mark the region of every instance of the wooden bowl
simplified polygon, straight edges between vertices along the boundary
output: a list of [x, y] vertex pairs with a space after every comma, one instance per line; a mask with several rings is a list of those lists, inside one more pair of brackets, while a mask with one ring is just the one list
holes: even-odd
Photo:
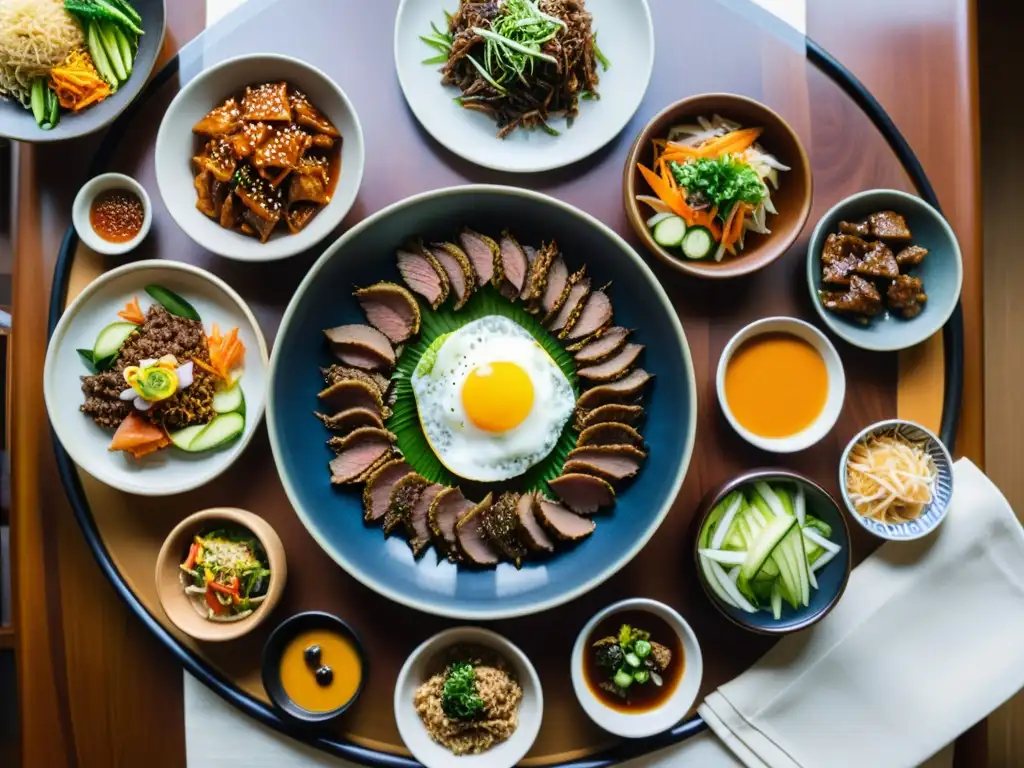
[[[243, 636], [262, 623], [280, 601], [287, 579], [287, 569], [284, 548], [276, 532], [260, 517], [243, 509], [220, 507], [197, 512], [185, 518], [171, 532], [165, 540], [158, 555], [155, 574], [158, 597], [165, 614], [178, 629], [197, 640], [211, 642], [229, 641]], [[221, 623], [207, 620], [196, 611], [181, 585], [179, 565], [187, 555], [191, 540], [195, 534], [225, 526], [235, 526], [247, 529], [259, 540], [267, 555], [271, 576], [266, 598], [248, 617], [235, 622]]]
[[[799, 137], [783, 118], [763, 104], [739, 95], [719, 93], [692, 96], [672, 104], [653, 118], [638, 136], [629, 153], [623, 173], [623, 199], [626, 213], [633, 230], [649, 250], [662, 261], [680, 272], [705, 278], [720, 279], [736, 277], [757, 271], [779, 258], [797, 239], [810, 213], [812, 200], [812, 180], [809, 159]], [[650, 166], [652, 159], [652, 140], [666, 137], [671, 126], [705, 116], [709, 118], [715, 114], [740, 123], [745, 127], [761, 127], [765, 130], [757, 142], [792, 170], [780, 173], [780, 188], [772, 191], [772, 199], [779, 213], [767, 219], [771, 235], [748, 234], [744, 251], [737, 256], [728, 256], [720, 262], [709, 260], [690, 261], [657, 245], [645, 222], [654, 213], [635, 199], [637, 194], [653, 194], [637, 168], [638, 163]]]

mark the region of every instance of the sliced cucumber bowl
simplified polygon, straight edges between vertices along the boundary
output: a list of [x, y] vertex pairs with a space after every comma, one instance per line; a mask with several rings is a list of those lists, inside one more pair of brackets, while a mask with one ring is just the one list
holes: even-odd
[[708, 597], [727, 617], [745, 628], [764, 633], [784, 633], [804, 628], [818, 621], [834, 606], [845, 588], [850, 569], [849, 535], [844, 517], [834, 499], [816, 484], [792, 472], [754, 472], [731, 482], [707, 501], [702, 512], [694, 550], [698, 575]]

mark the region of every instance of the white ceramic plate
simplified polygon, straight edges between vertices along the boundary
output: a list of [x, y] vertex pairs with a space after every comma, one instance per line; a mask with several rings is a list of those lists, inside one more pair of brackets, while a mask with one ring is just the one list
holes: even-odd
[[478, 165], [507, 172], [535, 172], [566, 166], [590, 155], [615, 138], [636, 112], [645, 94], [653, 70], [655, 46], [652, 20], [647, 0], [587, 0], [586, 7], [592, 16], [599, 47], [612, 64], [606, 72], [599, 67], [599, 99], [580, 102], [580, 114], [569, 129], [564, 119], [553, 119], [549, 124], [562, 134], [554, 137], [542, 131], [515, 130], [503, 140], [496, 139], [497, 126], [490, 116], [464, 109], [455, 102], [459, 89], [441, 85], [440, 65], [424, 65], [423, 60], [437, 55], [437, 51], [420, 40], [419, 36], [431, 34], [431, 22], [444, 29], [444, 10], [454, 11], [458, 0], [402, 0], [396, 20], [394, 45], [397, 74], [407, 102], [419, 122], [445, 148]]
[[[320, 70], [297, 59], [277, 54], [254, 54], [230, 59], [204, 70], [181, 89], [169, 106], [160, 124], [155, 147], [156, 177], [163, 202], [176, 222], [196, 243], [215, 254], [242, 261], [269, 261], [296, 255], [315, 245], [339, 226], [355, 201], [364, 171], [364, 141], [361, 127], [353, 105], [339, 86]], [[327, 116], [342, 134], [341, 174], [331, 200], [302, 231], [294, 235], [277, 230], [265, 244], [252, 237], [224, 228], [197, 210], [191, 159], [195, 153], [195, 141], [191, 128], [207, 113], [247, 85], [283, 80], [303, 90], [313, 104]]]
[[[703, 673], [702, 653], [695, 634], [690, 626], [675, 610], [664, 604], [650, 599], [634, 598], [615, 603], [599, 612], [586, 624], [577, 637], [571, 657], [571, 678], [576, 696], [586, 713], [597, 725], [614, 734], [627, 738], [646, 738], [670, 729], [686, 716], [697, 697]], [[635, 714], [613, 710], [605, 705], [593, 694], [584, 676], [584, 654], [587, 649], [587, 641], [596, 626], [610, 616], [626, 611], [644, 611], [658, 616], [676, 631], [681, 641], [685, 664], [682, 677], [672, 695], [657, 708]]]
[[[515, 645], [497, 633], [477, 627], [456, 627], [433, 636], [414, 650], [401, 669], [395, 686], [394, 713], [401, 738], [414, 757], [428, 768], [510, 768], [519, 763], [532, 746], [539, 732], [543, 713], [543, 695], [540, 680], [531, 662]], [[466, 643], [481, 645], [497, 652], [509, 663], [523, 691], [523, 697], [519, 707], [519, 725], [509, 739], [482, 754], [457, 756], [432, 740], [415, 709], [414, 696], [416, 689], [429, 678], [429, 673], [437, 656], [451, 646]]]
[[[77, 465], [101, 482], [129, 493], [147, 496], [162, 496], [185, 492], [205, 484], [225, 471], [245, 449], [262, 417], [265, 405], [265, 385], [268, 356], [265, 339], [250, 309], [235, 291], [214, 275], [188, 264], [159, 260], [131, 263], [106, 273], [87, 286], [60, 318], [48, 345], [44, 369], [44, 397], [50, 421], [62, 445]], [[197, 309], [207, 333], [215, 322], [224, 330], [239, 327], [239, 336], [246, 348], [245, 367], [240, 383], [246, 403], [246, 425], [242, 436], [221, 450], [192, 454], [170, 447], [136, 460], [124, 453], [108, 451], [112, 434], [96, 425], [92, 419], [78, 410], [84, 401], [80, 379], [89, 373], [75, 349], [92, 348], [99, 330], [118, 320], [117, 314], [132, 297], [138, 297], [144, 312], [154, 302], [144, 289], [149, 284], [159, 284], [181, 295]]]

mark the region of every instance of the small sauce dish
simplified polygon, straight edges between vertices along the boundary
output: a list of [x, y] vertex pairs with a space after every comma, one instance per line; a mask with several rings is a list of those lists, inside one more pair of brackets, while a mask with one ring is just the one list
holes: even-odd
[[820, 441], [834, 426], [841, 412], [845, 396], [845, 373], [839, 354], [824, 334], [809, 323], [791, 317], [770, 317], [749, 324], [732, 337], [721, 354], [717, 371], [716, 384], [718, 400], [726, 419], [737, 433], [756, 448], [775, 453], [791, 453], [806, 449]]
[[[670, 729], [686, 717], [697, 698], [703, 674], [702, 654], [695, 634], [687, 622], [671, 607], [651, 599], [635, 598], [616, 603], [597, 613], [583, 628], [577, 637], [571, 656], [571, 679], [578, 701], [591, 720], [606, 731], [625, 738], [646, 738]], [[601, 649], [593, 645], [612, 645], [601, 640], [618, 635], [623, 624], [648, 634], [646, 646], [630, 645], [622, 655], [625, 660], [614, 679], [639, 658], [640, 665], [633, 672], [634, 680], [624, 689], [628, 697], [620, 701], [608, 690], [601, 687], [604, 675], [611, 681], [614, 669], [604, 667], [593, 658]], [[671, 654], [668, 664], [662, 667], [666, 648]], [[636, 674], [643, 675], [642, 682], [636, 681]], [[649, 677], [656, 672], [661, 674], [657, 679]], [[635, 685], [637, 693], [629, 693]]]
[[152, 208], [150, 198], [141, 184], [132, 178], [122, 174], [108, 173], [93, 178], [82, 187], [74, 199], [72, 215], [74, 225], [79, 237], [90, 249], [105, 255], [123, 255], [135, 249], [148, 234], [152, 223]]
[[324, 612], [309, 611], [294, 615], [282, 622], [271, 634], [264, 647], [261, 664], [263, 685], [274, 707], [292, 720], [309, 725], [323, 724], [339, 716], [353, 705], [362, 691], [368, 675], [367, 661], [361, 642], [353, 629], [340, 618]]

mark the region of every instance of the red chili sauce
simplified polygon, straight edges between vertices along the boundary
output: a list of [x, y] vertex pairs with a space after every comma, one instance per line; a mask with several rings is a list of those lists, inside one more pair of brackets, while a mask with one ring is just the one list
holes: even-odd
[[112, 189], [101, 193], [94, 198], [90, 208], [90, 223], [96, 234], [104, 240], [113, 243], [125, 243], [135, 238], [142, 229], [145, 212], [142, 201], [130, 190]]

